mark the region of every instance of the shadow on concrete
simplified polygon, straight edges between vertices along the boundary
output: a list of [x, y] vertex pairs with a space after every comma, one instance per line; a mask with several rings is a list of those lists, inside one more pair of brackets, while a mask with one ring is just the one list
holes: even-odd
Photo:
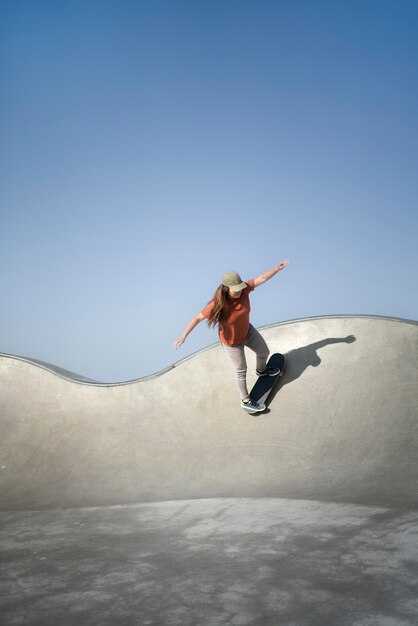
[[272, 391], [266, 403], [267, 408], [280, 390], [282, 388], [298, 379], [305, 372], [308, 367], [318, 367], [321, 363], [321, 359], [318, 354], [318, 350], [330, 345], [338, 343], [345, 343], [349, 344], [356, 341], [355, 335], [348, 335], [347, 337], [341, 338], [329, 338], [321, 340], [303, 347], [292, 350], [285, 354], [286, 360], [286, 368], [284, 374]]

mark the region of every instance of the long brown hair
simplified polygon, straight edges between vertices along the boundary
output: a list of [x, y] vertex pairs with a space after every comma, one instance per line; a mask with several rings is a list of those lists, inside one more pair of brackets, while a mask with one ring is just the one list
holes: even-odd
[[207, 321], [208, 327], [214, 327], [218, 324], [221, 324], [222, 322], [227, 316], [229, 312], [229, 305], [227, 297], [229, 289], [228, 287], [221, 284], [217, 289], [213, 297], [214, 306]]

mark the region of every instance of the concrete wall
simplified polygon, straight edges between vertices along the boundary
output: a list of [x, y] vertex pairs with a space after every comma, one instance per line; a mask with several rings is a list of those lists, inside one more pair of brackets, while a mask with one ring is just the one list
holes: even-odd
[[[287, 371], [266, 414], [251, 416], [241, 410], [229, 362], [219, 345], [203, 351], [162, 374], [126, 384], [106, 385], [71, 380], [36, 363], [4, 355], [0, 356], [0, 509], [78, 506], [224, 496], [273, 496], [403, 507], [418, 507], [418, 324], [410, 322], [383, 318], [334, 316], [280, 324], [261, 329], [272, 351], [287, 352]], [[255, 381], [253, 354], [248, 352], [250, 385]]]

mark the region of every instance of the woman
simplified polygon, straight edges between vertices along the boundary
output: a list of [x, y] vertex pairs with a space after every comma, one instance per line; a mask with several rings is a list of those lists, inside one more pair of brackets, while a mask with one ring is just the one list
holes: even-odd
[[241, 407], [249, 413], [256, 413], [264, 410], [266, 406], [250, 398], [246, 382], [247, 366], [244, 350], [245, 345], [256, 353], [256, 372], [258, 376], [276, 375], [279, 370], [266, 367], [269, 351], [266, 343], [259, 332], [250, 323], [250, 305], [249, 294], [257, 287], [269, 280], [287, 266], [289, 260], [285, 260], [256, 278], [243, 282], [238, 274], [233, 271], [227, 272], [223, 275], [222, 280], [212, 299], [200, 313], [193, 317], [178, 340], [174, 342], [173, 348], [177, 349], [183, 344], [189, 334], [203, 319], [207, 319], [208, 326], [213, 327], [217, 325], [220, 340], [231, 360], [235, 371], [235, 376], [241, 399]]

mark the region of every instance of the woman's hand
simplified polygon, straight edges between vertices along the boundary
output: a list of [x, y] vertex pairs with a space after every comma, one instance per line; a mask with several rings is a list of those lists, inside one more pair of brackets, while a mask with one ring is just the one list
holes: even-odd
[[177, 349], [185, 342], [185, 338], [181, 337], [175, 341], [172, 345], [173, 349]]
[[257, 287], [262, 284], [269, 280], [274, 276], [280, 271], [284, 269], [289, 262], [287, 259], [282, 261], [276, 266], [265, 272], [256, 278], [254, 280], [254, 287]]
[[277, 269], [279, 271], [283, 270], [289, 262], [287, 259], [282, 261], [278, 264]]
[[185, 341], [190, 332], [204, 319], [205, 319], [201, 312], [190, 321], [182, 335], [172, 345], [173, 349], [178, 349]]

